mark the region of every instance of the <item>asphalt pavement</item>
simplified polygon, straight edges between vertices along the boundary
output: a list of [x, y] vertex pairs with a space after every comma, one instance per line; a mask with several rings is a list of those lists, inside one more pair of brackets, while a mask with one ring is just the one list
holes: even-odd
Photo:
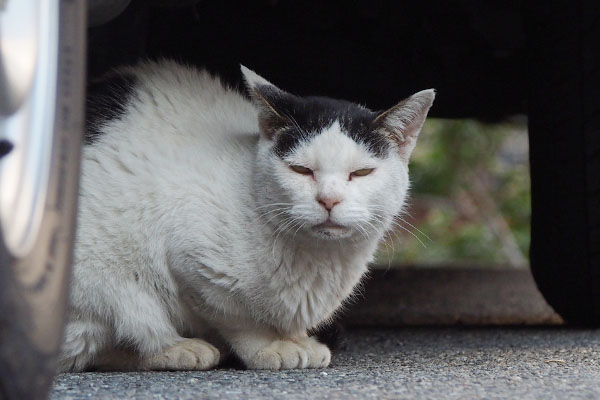
[[507, 399], [600, 399], [600, 330], [554, 327], [505, 328], [499, 327], [477, 328], [400, 328], [392, 330], [353, 330], [345, 333], [345, 343], [334, 355], [330, 368], [320, 370], [264, 371], [250, 371], [229, 368], [203, 372], [90, 373], [62, 374], [56, 378], [51, 399], [255, 399], [263, 398], [274, 399]]

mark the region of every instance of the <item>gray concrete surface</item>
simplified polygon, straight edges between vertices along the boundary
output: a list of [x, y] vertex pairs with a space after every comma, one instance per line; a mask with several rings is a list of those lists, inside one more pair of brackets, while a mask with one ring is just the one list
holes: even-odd
[[345, 346], [336, 353], [331, 367], [324, 370], [301, 370], [278, 372], [224, 369], [205, 372], [133, 373], [96, 373], [64, 374], [57, 377], [51, 399], [256, 399], [261, 398], [312, 399], [476, 399], [596, 399], [600, 398], [600, 330], [569, 329], [557, 327], [544, 328], [404, 328], [393, 330], [361, 330], [348, 332]]

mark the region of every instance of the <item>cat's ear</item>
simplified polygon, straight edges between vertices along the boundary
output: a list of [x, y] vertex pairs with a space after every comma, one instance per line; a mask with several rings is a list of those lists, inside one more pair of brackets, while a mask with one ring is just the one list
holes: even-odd
[[427, 89], [419, 92], [402, 101], [393, 107], [383, 112], [376, 117], [375, 122], [378, 129], [397, 143], [398, 150], [403, 159], [408, 160], [416, 144], [417, 138], [435, 98], [435, 89]]
[[241, 71], [243, 75], [250, 95], [254, 103], [259, 109], [259, 129], [264, 136], [272, 140], [280, 129], [289, 125], [290, 121], [283, 109], [282, 105], [287, 99], [294, 96], [280, 89], [253, 71], [241, 65]]

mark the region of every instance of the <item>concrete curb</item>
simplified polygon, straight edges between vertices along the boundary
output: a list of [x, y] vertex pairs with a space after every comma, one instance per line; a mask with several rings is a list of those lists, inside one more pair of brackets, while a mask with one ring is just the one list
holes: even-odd
[[532, 276], [529, 270], [491, 269], [448, 269], [373, 269], [355, 303], [349, 305], [341, 320], [344, 325], [352, 327], [389, 327], [417, 325], [431, 326], [436, 325], [553, 325], [564, 323], [546, 302], [536, 287]]

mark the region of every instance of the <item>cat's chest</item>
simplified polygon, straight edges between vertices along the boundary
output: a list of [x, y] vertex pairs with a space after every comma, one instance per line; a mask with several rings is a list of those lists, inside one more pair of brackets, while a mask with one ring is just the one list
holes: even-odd
[[269, 289], [270, 303], [279, 319], [280, 324], [292, 330], [304, 330], [314, 327], [332, 314], [350, 294], [366, 270], [366, 262], [360, 257], [351, 258], [340, 254], [320, 254], [316, 252], [303, 254], [294, 254], [277, 266], [269, 282]]

